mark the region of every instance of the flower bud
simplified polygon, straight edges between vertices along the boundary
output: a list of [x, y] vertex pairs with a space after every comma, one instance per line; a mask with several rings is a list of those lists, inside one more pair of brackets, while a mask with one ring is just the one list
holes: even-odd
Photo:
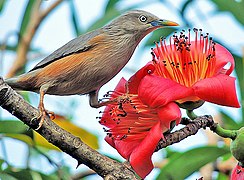
[[237, 135], [235, 139], [232, 142], [230, 148], [232, 154], [243, 166], [244, 162], [244, 127], [243, 127], [237, 131]]

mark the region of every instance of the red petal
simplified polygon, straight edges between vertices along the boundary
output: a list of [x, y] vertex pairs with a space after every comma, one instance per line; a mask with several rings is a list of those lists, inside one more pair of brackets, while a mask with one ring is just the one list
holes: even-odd
[[172, 80], [157, 76], [153, 75], [148, 75], [143, 78], [139, 87], [138, 92], [139, 98], [141, 98], [142, 102], [148, 105], [153, 108], [166, 105], [170, 102], [194, 95], [193, 93], [194, 93], [192, 89], [184, 86]]
[[218, 44], [216, 44], [215, 47], [216, 63], [216, 67], [215, 65], [216, 71], [215, 73], [217, 74], [222, 71], [224, 66], [229, 62], [231, 65], [229, 69], [227, 70], [225, 74], [230, 75], [234, 68], [234, 59], [230, 52], [225, 48], [222, 46]]
[[193, 88], [195, 92], [196, 96], [206, 101], [221, 105], [235, 107], [240, 107], [240, 105], [237, 98], [235, 84], [235, 78], [223, 74], [219, 74], [219, 75], [209, 78], [204, 79], [200, 81], [199, 81], [193, 85]]
[[144, 178], [152, 171], [153, 167], [152, 160], [151, 162], [151, 157], [158, 143], [162, 136], [162, 134], [161, 125], [159, 121], [155, 126], [152, 127], [148, 134], [140, 144], [132, 153], [129, 160], [131, 162], [130, 163], [135, 171], [140, 177]]
[[158, 115], [161, 121], [162, 125], [168, 129], [170, 129], [170, 123], [175, 120], [177, 125], [178, 123], [179, 125], [181, 118], [181, 112], [179, 107], [176, 103], [172, 102], [170, 102], [170, 103], [162, 107], [158, 108]]
[[142, 79], [147, 75], [153, 73], [154, 69], [155, 69], [154, 65], [153, 65], [149, 63], [143, 67], [138, 71], [128, 80], [128, 86], [130, 95], [131, 94], [137, 94], [138, 90], [138, 87]]
[[122, 92], [120, 93], [125, 93], [125, 85], [127, 81], [126, 82], [125, 78], [122, 77], [119, 82], [115, 88], [115, 90], [113, 91]]
[[129, 158], [131, 154], [134, 150], [141, 142], [143, 140], [133, 141], [129, 141], [125, 139], [123, 140], [114, 140], [114, 142], [115, 146], [114, 146], [121, 156], [128, 160], [129, 160]]
[[115, 148], [115, 144], [111, 137], [110, 138], [108, 134], [105, 138], [105, 141], [114, 148]]
[[233, 170], [232, 169], [231, 180], [243, 180], [244, 178], [244, 168], [238, 165], [237, 164]]

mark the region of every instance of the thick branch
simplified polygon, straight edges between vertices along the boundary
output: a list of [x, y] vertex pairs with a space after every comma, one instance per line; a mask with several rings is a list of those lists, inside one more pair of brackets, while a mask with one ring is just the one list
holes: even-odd
[[157, 146], [155, 151], [157, 151], [159, 150], [175, 143], [177, 143], [186, 138], [189, 136], [194, 135], [198, 132], [199, 129], [208, 127], [212, 127], [214, 124], [214, 122], [212, 116], [206, 115], [204, 116], [202, 116], [198, 117], [192, 121], [186, 118], [183, 118], [182, 121], [183, 124], [185, 124], [187, 125], [183, 128], [174, 132], [167, 134], [163, 137], [165, 137], [164, 141], [162, 138], [160, 141]]
[[[136, 175], [133, 171], [123, 164], [113, 160], [107, 157], [102, 155], [85, 144], [79, 138], [74, 136], [57, 125], [48, 118], [46, 118], [41, 128], [37, 132], [45, 138], [49, 142], [53, 144], [77, 160], [79, 164], [84, 164], [92, 169], [102, 177], [114, 177], [114, 179], [136, 179]], [[30, 127], [34, 129], [38, 126], [38, 121], [34, 118], [38, 116], [38, 110], [29, 104], [18, 94], [13, 90], [0, 78], [0, 106], [5, 109], [18, 118]]]
[[42, 1], [40, 0], [38, 0], [34, 3], [36, 3], [32, 11], [30, 22], [29, 22], [26, 30], [22, 37], [20, 39], [19, 46], [18, 44], [17, 54], [15, 59], [13, 65], [6, 76], [8, 78], [12, 77], [13, 76], [26, 64], [27, 58], [27, 54], [31, 43], [34, 36], [35, 35], [38, 28], [43, 21], [46, 16], [53, 10], [63, 1], [59, 0], [58, 0], [55, 2], [48, 8], [44, 11], [42, 12], [41, 13], [40, 8]]

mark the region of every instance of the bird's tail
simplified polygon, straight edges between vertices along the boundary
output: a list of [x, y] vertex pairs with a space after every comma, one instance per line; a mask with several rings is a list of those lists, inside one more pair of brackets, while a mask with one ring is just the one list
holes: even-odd
[[11, 87], [15, 90], [19, 90], [22, 91], [20, 90], [34, 91], [34, 86], [31, 79], [26, 78], [25, 74], [15, 77], [7, 79], [5, 79], [5, 82]]
[[23, 83], [21, 83], [21, 80], [20, 82], [18, 77], [14, 77], [12, 78], [6, 79], [4, 80], [9, 86], [15, 90], [24, 90], [25, 89], [23, 85]]

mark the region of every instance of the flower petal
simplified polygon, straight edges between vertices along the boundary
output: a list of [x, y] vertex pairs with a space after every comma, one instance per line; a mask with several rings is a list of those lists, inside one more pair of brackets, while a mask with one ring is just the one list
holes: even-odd
[[235, 107], [240, 107], [240, 105], [237, 98], [235, 84], [235, 78], [223, 74], [219, 74], [219, 75], [209, 78], [204, 79], [200, 81], [199, 81], [193, 85], [193, 88], [195, 92], [196, 96], [206, 101], [214, 103], [221, 105]]
[[122, 93], [125, 93], [125, 85], [127, 81], [125, 80], [126, 79], [122, 77], [119, 82], [115, 88], [115, 90], [114, 91]]
[[170, 125], [172, 121], [176, 121], [176, 124], [179, 124], [181, 119], [181, 112], [179, 107], [176, 103], [172, 102], [170, 102], [170, 103], [166, 105], [159, 108], [158, 109], [158, 115], [161, 121], [161, 124], [168, 129], [170, 129]]
[[131, 94], [137, 94], [138, 90], [138, 87], [141, 81], [145, 76], [154, 72], [155, 66], [150, 63], [149, 63], [143, 67], [138, 71], [128, 80], [128, 86], [130, 95]]
[[128, 160], [131, 154], [135, 149], [141, 142], [143, 140], [133, 141], [129, 141], [126, 139], [122, 140], [114, 140], [114, 146], [115, 148], [119, 153], [122, 157]]
[[193, 96], [194, 94], [193, 90], [182, 85], [172, 80], [157, 76], [153, 75], [146, 75], [142, 80], [139, 87], [138, 92], [139, 97], [142, 101], [144, 103], [148, 105], [153, 108], [166, 105], [170, 102], [184, 98], [189, 96]]
[[233, 70], [235, 65], [233, 56], [231, 54], [228, 50], [219, 44], [216, 44], [215, 47], [216, 62], [215, 69], [216, 67], [216, 71], [215, 73], [217, 74], [222, 71], [224, 66], [228, 63], [232, 64], [231, 65], [229, 69], [227, 70], [225, 74], [228, 75], [230, 75]]
[[131, 165], [135, 171], [140, 177], [144, 178], [152, 171], [153, 167], [152, 160], [151, 162], [151, 157], [158, 143], [162, 136], [162, 134], [161, 125], [159, 121], [149, 132], [148, 134], [139, 145], [132, 153], [129, 160]]

